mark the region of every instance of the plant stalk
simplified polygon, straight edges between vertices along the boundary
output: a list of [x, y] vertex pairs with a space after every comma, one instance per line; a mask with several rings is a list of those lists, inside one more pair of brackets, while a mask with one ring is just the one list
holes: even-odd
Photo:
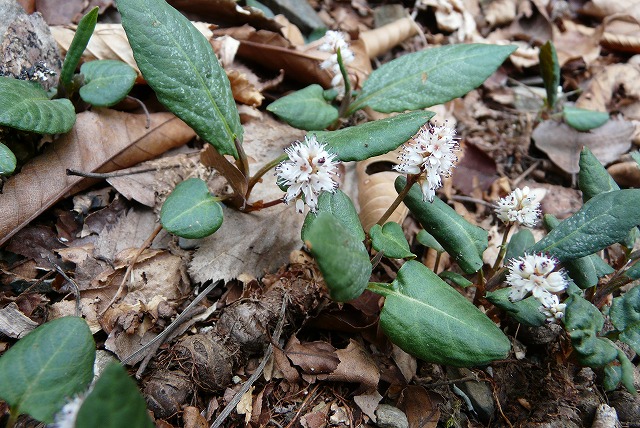
[[268, 172], [282, 162], [289, 158], [286, 153], [264, 165], [261, 169], [256, 172], [256, 174], [249, 179], [248, 184], [247, 191], [245, 195], [245, 200], [249, 200], [250, 193], [255, 185], [260, 182], [262, 177]]
[[496, 272], [503, 260], [506, 254], [508, 236], [513, 226], [513, 223], [509, 223], [507, 226], [505, 231], [503, 235], [502, 242], [500, 246], [500, 250], [495, 262], [490, 272], [491, 277], [495, 271]]
[[398, 195], [391, 205], [385, 212], [378, 221], [377, 224], [382, 226], [396, 209], [404, 199], [409, 192], [411, 188], [418, 180], [419, 174], [415, 175], [409, 175], [407, 178], [407, 183], [403, 189]]

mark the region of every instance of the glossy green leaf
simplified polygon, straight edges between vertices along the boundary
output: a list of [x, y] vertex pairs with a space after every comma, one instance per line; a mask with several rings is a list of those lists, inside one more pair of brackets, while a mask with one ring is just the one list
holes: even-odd
[[446, 251], [434, 237], [425, 230], [421, 229], [416, 236], [416, 240], [422, 245], [428, 248], [434, 249], [437, 252], [442, 253]]
[[415, 111], [409, 113], [401, 114], [387, 119], [383, 119], [335, 131], [319, 131], [315, 133], [319, 142], [326, 143], [341, 161], [360, 161], [394, 150], [414, 136], [423, 125], [436, 114], [428, 111]]
[[624, 273], [624, 275], [633, 280], [635, 280], [640, 279], [640, 260], [636, 260]]
[[546, 318], [544, 314], [539, 309], [541, 305], [535, 297], [531, 296], [516, 302], [511, 302], [508, 297], [511, 288], [504, 288], [491, 292], [486, 292], [486, 298], [496, 306], [505, 311], [514, 319], [518, 322], [530, 326], [541, 326], [545, 324]]
[[362, 241], [354, 237], [351, 233], [336, 216], [328, 212], [320, 212], [315, 220], [308, 228], [305, 242], [316, 261], [322, 274], [332, 299], [342, 302], [352, 300], [360, 296], [367, 286], [372, 270], [372, 266], [370, 262], [368, 253]]
[[122, 23], [132, 48], [137, 65], [148, 83], [156, 93], [160, 102], [195, 130], [199, 136], [211, 144], [222, 154], [238, 157], [235, 141], [242, 143], [243, 130], [227, 76], [219, 63], [209, 42], [182, 14], [162, 0], [118, 0], [117, 5], [122, 17]]
[[63, 87], [68, 88], [71, 84], [75, 71], [80, 61], [82, 55], [88, 44], [96, 25], [100, 7], [96, 6], [79, 21], [74, 37], [67, 52], [61, 71], [60, 78], [60, 82]]
[[[572, 279], [579, 288], [584, 289], [597, 285], [600, 277], [614, 272], [614, 270], [596, 254], [592, 254], [587, 256], [571, 260], [565, 261], [564, 265]], [[561, 222], [554, 216], [547, 213], [544, 217], [545, 226], [550, 230], [558, 226]]]
[[570, 335], [573, 347], [577, 354], [578, 360], [581, 364], [591, 367], [601, 367], [616, 359], [618, 351], [614, 344], [608, 339], [602, 337], [598, 337], [598, 333], [602, 330], [604, 323], [604, 318], [597, 308], [578, 294], [571, 294], [565, 302], [567, 306], [564, 319], [565, 326]]
[[[433, 202], [426, 202], [422, 200], [422, 193], [418, 184], [414, 184], [404, 200], [405, 204], [427, 232], [429, 232], [456, 261], [462, 270], [466, 273], [475, 273], [483, 266], [482, 254], [488, 245], [488, 233], [483, 229], [468, 222], [452, 208], [436, 197]], [[396, 191], [400, 192], [406, 185], [405, 176], [399, 176], [395, 182]]]
[[566, 123], [570, 126], [579, 131], [587, 131], [604, 125], [609, 119], [608, 113], [595, 111], [569, 106], [565, 106], [563, 109], [563, 116]]
[[472, 366], [486, 364], [494, 360], [506, 357], [510, 349], [510, 341], [492, 321], [459, 293], [442, 281], [437, 275], [417, 261], [408, 261], [402, 266], [392, 284], [369, 283], [369, 290], [384, 296], [385, 300], [380, 316], [380, 325], [391, 341], [407, 352], [425, 361], [454, 366]]
[[391, 258], [401, 259], [406, 258], [416, 258], [415, 254], [411, 253], [409, 246], [401, 226], [397, 223], [393, 222], [389, 222], [384, 225], [385, 226], [375, 225], [368, 231], [372, 241], [372, 247], [379, 252], [383, 252], [384, 256]]
[[421, 109], [446, 102], [464, 95], [484, 82], [515, 49], [515, 46], [502, 46], [486, 44], [455, 44], [426, 49], [422, 51], [405, 55], [383, 65], [372, 72], [364, 84], [360, 94], [350, 108], [349, 113], [368, 106], [377, 111], [386, 113]]
[[220, 203], [209, 192], [207, 185], [202, 179], [191, 178], [178, 184], [163, 204], [160, 215], [162, 226], [168, 231], [183, 238], [196, 239], [205, 237], [212, 234], [223, 224], [223, 212]]
[[42, 87], [37, 82], [25, 81], [0, 76], [0, 103], [3, 107], [0, 111], [0, 125], [43, 134], [54, 134], [67, 132], [74, 126], [76, 115], [72, 103], [67, 99], [50, 100]]
[[543, 80], [547, 96], [546, 103], [549, 108], [553, 109], [557, 101], [558, 87], [560, 83], [560, 68], [555, 47], [551, 41], [547, 41], [544, 45], [540, 47], [539, 56], [540, 70]]
[[323, 95], [324, 90], [319, 84], [314, 84], [279, 99], [268, 106], [267, 110], [271, 112], [290, 125], [297, 128], [307, 130], [321, 130], [326, 128], [338, 119], [338, 110], [333, 106], [327, 103]]
[[620, 365], [614, 361], [604, 366], [604, 373], [603, 386], [606, 391], [612, 391], [616, 389], [621, 380], [622, 376], [622, 371]]
[[14, 172], [17, 165], [17, 161], [15, 156], [13, 152], [4, 144], [0, 143], [0, 176], [6, 176], [10, 175]]
[[136, 71], [126, 63], [115, 60], [97, 60], [84, 63], [81, 67], [80, 71], [84, 76], [85, 85], [80, 88], [79, 94], [84, 101], [94, 106], [103, 107], [108, 107], [116, 104], [126, 97], [133, 86], [135, 82], [137, 75]]
[[634, 384], [634, 377], [635, 367], [626, 355], [622, 350], [618, 348], [618, 353], [617, 358], [620, 363], [621, 372], [621, 376], [620, 380], [623, 385], [632, 395], [637, 395], [637, 391]]
[[93, 367], [95, 356], [95, 344], [87, 324], [83, 319], [75, 317], [63, 317], [46, 323], [37, 328], [20, 340], [0, 358], [0, 398], [7, 402], [14, 413], [27, 414], [40, 421], [51, 424], [55, 415], [70, 398], [86, 389], [93, 377]]
[[619, 297], [614, 298], [609, 314], [612, 322], [616, 329], [621, 332], [619, 339], [624, 342], [630, 345], [636, 352], [640, 352], [640, 286], [636, 286]]
[[532, 247], [535, 243], [535, 239], [532, 233], [529, 229], [523, 229], [513, 234], [508, 243], [505, 255], [505, 262], [511, 259], [517, 258], [523, 256], [528, 248]]
[[640, 210], [629, 208], [640, 206], [640, 189], [627, 189], [608, 192], [597, 195], [585, 203], [579, 211], [563, 221], [530, 250], [536, 253], [550, 253], [562, 262], [579, 258], [595, 253], [614, 243], [621, 241], [628, 235], [630, 229], [640, 224]]
[[471, 281], [470, 281], [460, 274], [452, 271], [442, 271], [438, 276], [444, 280], [449, 282], [460, 287], [465, 288], [475, 284]]
[[145, 400], [138, 390], [136, 384], [128, 375], [124, 368], [116, 363], [111, 363], [104, 370], [79, 410], [76, 421], [75, 428], [120, 428], [124, 427], [139, 428], [152, 428], [154, 425], [148, 415]]
[[363, 241], [366, 237], [358, 216], [358, 214], [350, 198], [345, 193], [338, 189], [334, 192], [322, 192], [318, 198], [318, 206], [317, 213], [309, 212], [305, 218], [301, 232], [301, 237], [303, 241], [307, 241], [307, 232], [319, 213], [323, 212], [327, 212], [333, 215], [357, 241]]

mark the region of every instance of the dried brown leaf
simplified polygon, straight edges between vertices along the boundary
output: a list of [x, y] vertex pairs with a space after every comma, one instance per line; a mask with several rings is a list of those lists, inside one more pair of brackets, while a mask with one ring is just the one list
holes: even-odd
[[443, 399], [436, 393], [430, 392], [421, 386], [415, 385], [409, 385], [403, 389], [398, 402], [398, 406], [407, 416], [409, 422], [409, 426], [413, 427], [430, 428], [436, 428], [440, 415], [440, 410], [439, 406]]
[[613, 178], [620, 186], [627, 187], [640, 188], [640, 169], [637, 162], [633, 161], [627, 161], [611, 165], [607, 170]]
[[620, 156], [628, 151], [632, 144], [631, 139], [635, 129], [634, 124], [627, 121], [614, 119], [609, 121], [602, 126], [587, 132], [580, 132], [565, 124], [549, 120], [541, 123], [533, 132], [532, 137], [537, 147], [548, 155], [553, 162], [565, 171], [572, 174], [578, 173], [580, 152], [583, 147], [587, 146], [604, 165], [617, 160]]
[[571, 20], [566, 19], [561, 22], [564, 29], [562, 32], [555, 26], [553, 28], [553, 40], [556, 50], [560, 67], [573, 60], [582, 59], [588, 66], [598, 59], [600, 55], [600, 42], [603, 30], [602, 26], [594, 28], [578, 24]]
[[302, 370], [304, 374], [315, 375], [332, 373], [337, 368], [340, 361], [337, 355], [336, 350], [330, 343], [319, 341], [302, 343], [293, 335], [285, 350], [287, 356], [293, 364], [297, 366]]
[[601, 44], [612, 51], [617, 51], [633, 53], [640, 53], [640, 23], [634, 17], [625, 15], [621, 16], [614, 15], [610, 19], [606, 19], [604, 25], [605, 26], [601, 41]]
[[380, 372], [376, 364], [361, 344], [350, 338], [349, 345], [344, 349], [337, 349], [336, 354], [340, 360], [337, 368], [331, 373], [316, 376], [321, 381], [326, 380], [333, 381], [358, 383], [367, 390], [375, 390], [380, 380]]
[[372, 59], [387, 52], [397, 45], [409, 38], [417, 34], [419, 29], [414, 21], [409, 16], [372, 30], [363, 32], [359, 35], [359, 39], [364, 43], [364, 46], [369, 58]]
[[10, 338], [19, 339], [21, 338], [37, 327], [38, 327], [38, 323], [34, 322], [21, 311], [15, 302], [12, 302], [0, 310], [0, 333]]
[[255, 107], [261, 106], [264, 97], [260, 92], [249, 80], [246, 74], [236, 70], [230, 70], [226, 72], [230, 82], [233, 95], [235, 100], [241, 103]]
[[629, 63], [625, 64], [611, 64], [595, 75], [576, 102], [576, 107], [599, 111], [617, 111], [622, 113], [627, 120], [640, 120], [640, 67]]
[[155, 113], [150, 116], [151, 124], [150, 129], [145, 128], [147, 119], [145, 115], [136, 115], [105, 109], [94, 109], [93, 111], [80, 113], [72, 130], [48, 146], [42, 154], [26, 164], [20, 172], [8, 180], [0, 197], [0, 245], [34, 218], [61, 198], [90, 183], [81, 177], [65, 175], [68, 168], [90, 172], [107, 172], [127, 167], [156, 156], [171, 148], [185, 144], [196, 135], [192, 129], [170, 113]]
[[508, 24], [512, 22], [516, 17], [516, 2], [513, 0], [496, 0], [489, 3], [483, 8], [484, 18], [491, 28], [492, 27]]
[[238, 4], [237, 0], [169, 0], [169, 3], [178, 10], [195, 14], [202, 19], [217, 24], [221, 23], [233, 26], [248, 24], [254, 27], [274, 31], [279, 31], [280, 25], [274, 20], [266, 17], [260, 9], [248, 6], [242, 6]]

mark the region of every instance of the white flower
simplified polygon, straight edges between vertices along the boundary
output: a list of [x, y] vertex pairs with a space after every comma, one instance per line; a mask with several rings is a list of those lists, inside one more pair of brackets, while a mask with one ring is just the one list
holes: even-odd
[[560, 303], [558, 297], [555, 295], [551, 295], [550, 299], [543, 302], [539, 309], [546, 317], [547, 322], [553, 323], [560, 319], [564, 317], [565, 310], [566, 308], [566, 304]]
[[567, 286], [567, 280], [562, 272], [554, 272], [556, 265], [556, 260], [552, 258], [542, 255], [525, 255], [517, 259], [512, 260], [508, 267], [509, 271], [506, 280], [511, 287], [508, 298], [512, 301], [517, 301], [521, 300], [530, 293], [545, 306], [550, 306], [553, 302], [554, 293], [562, 292]]
[[534, 200], [529, 188], [525, 186], [524, 188], [515, 190], [505, 197], [500, 199], [496, 204], [495, 209], [498, 218], [505, 223], [512, 223], [516, 222], [528, 227], [533, 227], [537, 222], [541, 213], [539, 208], [540, 204]]
[[65, 404], [62, 408], [55, 416], [55, 421], [52, 427], [55, 428], [74, 428], [75, 426], [77, 415], [84, 401], [85, 397], [83, 396], [77, 396]]
[[338, 61], [338, 49], [339, 51], [344, 65], [351, 63], [355, 58], [353, 51], [350, 48], [344, 37], [343, 33], [336, 31], [327, 31], [325, 35], [325, 41], [318, 49], [321, 51], [329, 52], [332, 54], [320, 64], [320, 69], [330, 69], [333, 75], [331, 85], [341, 93], [344, 93], [344, 83], [343, 78]]
[[459, 145], [455, 136], [455, 129], [445, 121], [445, 125], [439, 126], [429, 123], [423, 126], [414, 137], [402, 146], [399, 158], [401, 163], [393, 168], [399, 172], [411, 175], [422, 174], [418, 181], [421, 186], [424, 201], [428, 200], [432, 203], [437, 189], [442, 186], [442, 177], [448, 177], [458, 159], [455, 152], [459, 150]]
[[305, 201], [312, 212], [316, 212], [319, 193], [323, 191], [334, 192], [338, 185], [333, 179], [337, 174], [337, 166], [339, 161], [335, 160], [335, 155], [327, 151], [325, 145], [318, 142], [315, 135], [305, 137], [304, 142], [297, 141], [285, 151], [290, 160], [281, 162], [276, 168], [278, 183], [283, 186], [289, 186], [283, 201], [288, 204], [295, 199], [297, 212], [303, 213]]

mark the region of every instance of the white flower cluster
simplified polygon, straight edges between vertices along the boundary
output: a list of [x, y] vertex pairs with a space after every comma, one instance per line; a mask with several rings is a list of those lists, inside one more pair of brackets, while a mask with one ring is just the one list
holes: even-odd
[[283, 186], [289, 186], [283, 201], [288, 204], [296, 199], [296, 209], [300, 214], [304, 211], [305, 202], [313, 213], [317, 210], [318, 195], [323, 191], [334, 192], [338, 185], [334, 178], [338, 174], [337, 167], [340, 162], [335, 159], [335, 155], [327, 151], [325, 145], [318, 142], [315, 135], [305, 136], [304, 142], [297, 141], [285, 151], [290, 160], [281, 162], [276, 168], [276, 172], [278, 183]]
[[541, 304], [540, 311], [546, 316], [549, 323], [563, 318], [566, 305], [559, 302], [558, 296], [552, 293], [559, 293], [567, 288], [567, 281], [564, 273], [555, 271], [557, 260], [540, 254], [526, 255], [522, 257], [512, 260], [508, 267], [509, 271], [506, 280], [511, 287], [509, 298], [512, 302], [523, 300], [530, 292]]
[[321, 51], [332, 53], [329, 57], [320, 64], [320, 69], [330, 69], [334, 75], [331, 82], [332, 85], [341, 95], [344, 94], [344, 82], [338, 61], [338, 52], [339, 50], [344, 65], [351, 63], [355, 58], [353, 51], [351, 50], [342, 33], [338, 31], [330, 31], [325, 32], [325, 41], [318, 49]]
[[495, 206], [495, 211], [498, 218], [506, 224], [513, 223], [518, 223], [528, 227], [533, 227], [537, 222], [540, 216], [541, 212], [539, 208], [540, 204], [534, 200], [531, 190], [525, 186], [524, 188], [515, 190], [505, 197], [500, 199]]
[[445, 121], [444, 125], [440, 126], [429, 123], [423, 126], [415, 136], [402, 146], [399, 158], [401, 163], [393, 168], [399, 172], [410, 175], [422, 174], [418, 181], [421, 186], [424, 201], [428, 200], [432, 202], [435, 196], [435, 191], [442, 186], [442, 177], [450, 177], [451, 171], [458, 159], [455, 152], [459, 150], [459, 145], [455, 136], [457, 131]]

